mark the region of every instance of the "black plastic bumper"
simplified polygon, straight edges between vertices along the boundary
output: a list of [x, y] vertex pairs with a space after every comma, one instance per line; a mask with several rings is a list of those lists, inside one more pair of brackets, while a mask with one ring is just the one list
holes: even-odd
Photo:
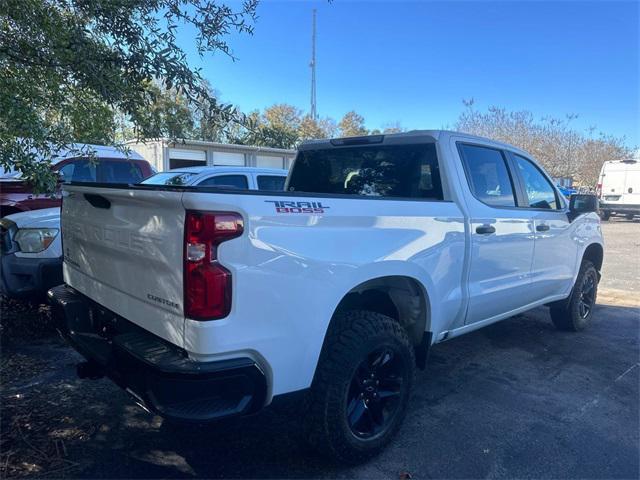
[[608, 204], [605, 202], [600, 202], [599, 209], [602, 211], [614, 212], [620, 214], [629, 214], [640, 215], [640, 205], [626, 204], [628, 205], [620, 204]]
[[62, 258], [29, 258], [16, 256], [15, 253], [3, 253], [0, 259], [1, 278], [0, 283], [0, 290], [5, 294], [12, 297], [22, 298], [27, 297], [34, 297], [46, 294], [48, 289], [63, 282], [62, 265]]
[[189, 359], [185, 351], [165, 341], [108, 310], [66, 285], [61, 285], [52, 289], [48, 293], [54, 307], [60, 331], [70, 344], [92, 364], [91, 371], [102, 372], [128, 392], [145, 408], [173, 420], [199, 422], [252, 413], [260, 409], [264, 405], [267, 387], [264, 374], [257, 364], [249, 358], [239, 358], [214, 362], [195, 362]]

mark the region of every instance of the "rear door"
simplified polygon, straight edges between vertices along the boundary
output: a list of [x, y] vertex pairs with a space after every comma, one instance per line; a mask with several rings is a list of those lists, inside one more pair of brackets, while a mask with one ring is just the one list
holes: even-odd
[[469, 273], [469, 304], [465, 324], [487, 321], [530, 303], [534, 298], [530, 289], [534, 242], [534, 229], [532, 213], [518, 208], [515, 183], [509, 169], [506, 153], [500, 149], [480, 144], [457, 142], [457, 148], [463, 163], [470, 195], [466, 195], [470, 217], [471, 251]]
[[636, 162], [627, 162], [627, 171], [625, 180], [624, 199], [624, 204], [629, 205], [640, 206], [640, 163]]
[[185, 212], [181, 200], [182, 192], [170, 191], [88, 187], [67, 185], [64, 191], [61, 223], [63, 236], [64, 276], [66, 283], [105, 307], [176, 345], [183, 344], [183, 235]]
[[605, 166], [602, 179], [602, 199], [604, 203], [616, 205], [617, 204], [625, 204], [625, 187], [627, 183], [627, 165], [621, 162], [607, 162]]

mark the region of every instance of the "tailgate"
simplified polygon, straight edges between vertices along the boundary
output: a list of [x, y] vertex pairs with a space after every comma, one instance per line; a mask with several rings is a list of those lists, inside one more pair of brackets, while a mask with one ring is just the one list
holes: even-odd
[[98, 303], [147, 330], [179, 346], [183, 345], [183, 234], [185, 214], [181, 199], [183, 192], [175, 191], [140, 190], [121, 188], [100, 188], [71, 185], [64, 188], [61, 224], [63, 240], [65, 282]]

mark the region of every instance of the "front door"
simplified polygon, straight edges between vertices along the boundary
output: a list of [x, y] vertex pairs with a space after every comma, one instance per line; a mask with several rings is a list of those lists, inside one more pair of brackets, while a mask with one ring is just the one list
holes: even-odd
[[536, 301], [560, 295], [566, 294], [572, 286], [575, 266], [577, 261], [578, 249], [576, 242], [571, 239], [571, 225], [566, 210], [565, 203], [544, 173], [530, 160], [517, 154], [511, 154], [517, 171], [527, 205], [522, 207], [532, 213], [535, 226], [535, 241], [534, 258], [531, 275], [532, 289], [536, 296]]

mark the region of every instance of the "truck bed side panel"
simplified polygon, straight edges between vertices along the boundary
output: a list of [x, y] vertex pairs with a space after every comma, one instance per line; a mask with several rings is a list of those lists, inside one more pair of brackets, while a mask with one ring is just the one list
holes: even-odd
[[[464, 220], [458, 206], [452, 202], [330, 198], [219, 194], [187, 192], [183, 197], [184, 208], [217, 211], [237, 211], [245, 218], [245, 234], [240, 238], [223, 243], [218, 252], [221, 263], [233, 273], [233, 302], [231, 314], [223, 320], [207, 322], [185, 320], [185, 348], [195, 358], [206, 360], [218, 357], [217, 352], [224, 352], [224, 356], [234, 356], [240, 352], [256, 357], [272, 377], [273, 394], [297, 390], [310, 385], [328, 324], [339, 302], [351, 289], [370, 279], [393, 275], [407, 276], [416, 279], [431, 297], [431, 328], [441, 329], [443, 323], [451, 322], [462, 315], [462, 275], [465, 251]], [[277, 202], [302, 202], [321, 205], [322, 214], [299, 213], [305, 204], [290, 211], [279, 209]]]

